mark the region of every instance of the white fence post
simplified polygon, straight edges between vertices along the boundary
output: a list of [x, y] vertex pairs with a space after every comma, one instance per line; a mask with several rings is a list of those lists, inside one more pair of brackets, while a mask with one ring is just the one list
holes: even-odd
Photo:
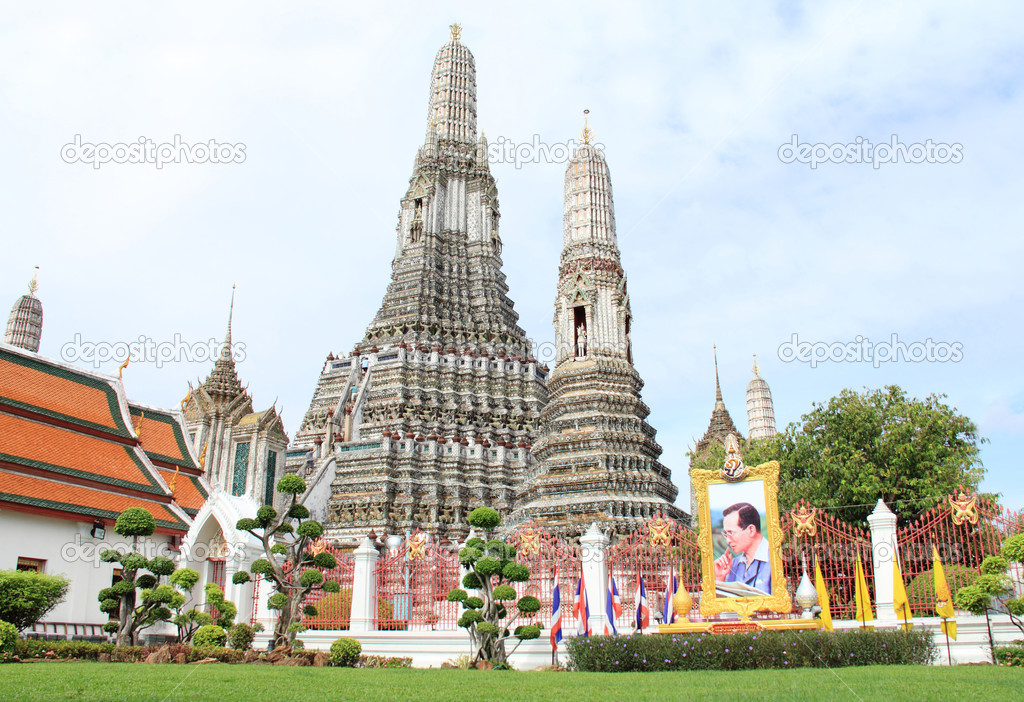
[[880, 498], [874, 510], [867, 518], [871, 535], [876, 617], [880, 623], [897, 621], [894, 606], [894, 562], [897, 557], [896, 536], [897, 518]]
[[598, 527], [596, 523], [592, 523], [591, 527], [580, 539], [583, 577], [585, 581], [590, 614], [589, 621], [590, 628], [595, 635], [603, 635], [607, 620], [606, 612], [607, 582], [607, 566], [605, 558], [609, 539]]
[[380, 554], [367, 536], [353, 553], [354, 559], [352, 601], [350, 625], [350, 631], [370, 631], [374, 630], [375, 608], [375, 567]]

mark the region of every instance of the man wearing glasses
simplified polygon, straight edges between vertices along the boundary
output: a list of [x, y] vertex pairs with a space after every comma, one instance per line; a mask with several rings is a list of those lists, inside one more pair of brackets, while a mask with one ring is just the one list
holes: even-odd
[[768, 542], [761, 533], [761, 516], [757, 509], [749, 503], [743, 502], [731, 505], [723, 511], [723, 532], [729, 547], [723, 555], [714, 562], [716, 580], [722, 582], [738, 582], [755, 589], [766, 595], [771, 595], [771, 573]]

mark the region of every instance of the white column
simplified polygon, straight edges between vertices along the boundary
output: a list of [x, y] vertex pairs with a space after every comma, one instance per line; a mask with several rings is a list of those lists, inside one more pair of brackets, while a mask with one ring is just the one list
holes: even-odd
[[607, 619], [606, 613], [607, 581], [607, 567], [605, 559], [609, 539], [598, 527], [596, 523], [592, 523], [591, 527], [580, 539], [581, 549], [582, 571], [585, 582], [590, 613], [589, 624], [594, 635], [603, 635]]
[[897, 518], [880, 498], [874, 510], [868, 519], [872, 542], [872, 560], [874, 572], [874, 581], [876, 618], [880, 622], [897, 622], [893, 603], [894, 597], [894, 562], [897, 557], [896, 540], [896, 530]]
[[370, 631], [374, 629], [375, 601], [375, 565], [380, 555], [368, 537], [364, 537], [360, 545], [353, 553], [354, 561], [352, 601], [350, 631]]

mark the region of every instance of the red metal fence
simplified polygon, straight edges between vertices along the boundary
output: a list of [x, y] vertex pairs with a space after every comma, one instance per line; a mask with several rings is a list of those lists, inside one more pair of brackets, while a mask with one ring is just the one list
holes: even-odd
[[304, 599], [303, 606], [312, 605], [317, 608], [317, 614], [303, 617], [302, 622], [308, 629], [321, 630], [331, 630], [348, 629], [350, 625], [353, 588], [354, 560], [350, 549], [343, 550], [335, 546], [318, 541], [310, 549], [314, 555], [322, 551], [330, 552], [338, 562], [334, 569], [320, 569], [326, 579], [338, 582], [341, 590], [337, 593], [327, 593], [319, 588]]
[[813, 583], [815, 558], [820, 565], [825, 585], [828, 590], [832, 617], [839, 619], [854, 619], [856, 610], [855, 600], [856, 560], [860, 557], [871, 598], [874, 603], [874, 578], [871, 539], [866, 529], [850, 525], [816, 508], [801, 500], [794, 509], [782, 515], [780, 521], [784, 537], [782, 551], [787, 588], [792, 599], [803, 575], [803, 565], [805, 557], [808, 575]]
[[933, 546], [938, 553], [949, 585], [954, 593], [958, 588], [971, 583], [979, 573], [979, 566], [986, 556], [998, 553], [1003, 539], [1024, 530], [1024, 515], [1007, 511], [985, 496], [968, 493], [962, 489], [897, 532], [901, 570], [907, 589], [913, 615], [933, 615], [936, 602], [933, 580]]
[[407, 539], [397, 548], [378, 560], [375, 571], [375, 625], [378, 630], [455, 630], [460, 613], [460, 604], [446, 601], [449, 590], [461, 586], [461, 569], [454, 545], [441, 545], [419, 531]]
[[693, 596], [693, 605], [689, 616], [694, 620], [701, 619], [699, 610], [701, 579], [700, 552], [696, 532], [658, 513], [639, 529], [618, 539], [607, 551], [606, 560], [608, 571], [613, 577], [622, 602], [622, 616], [616, 616], [616, 627], [620, 633], [633, 632], [636, 607], [636, 594], [639, 576], [643, 577], [650, 614], [650, 622], [653, 628], [664, 607], [664, 599], [671, 596], [669, 582], [672, 575], [682, 575], [679, 588], [685, 587]]
[[530, 620], [516, 621], [516, 625], [532, 621], [541, 623], [546, 630], [551, 625], [553, 600], [556, 577], [559, 587], [563, 632], [575, 631], [577, 623], [572, 614], [576, 586], [581, 570], [581, 556], [579, 546], [561, 539], [530, 521], [520, 526], [508, 539], [508, 543], [517, 548], [516, 560], [530, 568], [530, 578], [528, 582], [515, 584], [518, 596], [533, 595], [541, 601], [541, 610]]

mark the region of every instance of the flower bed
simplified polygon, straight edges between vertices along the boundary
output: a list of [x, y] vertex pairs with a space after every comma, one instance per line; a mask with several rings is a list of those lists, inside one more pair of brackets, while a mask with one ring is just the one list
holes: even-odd
[[856, 665], [874, 665], [927, 664], [936, 656], [931, 633], [923, 629], [898, 630], [868, 630], [715, 634], [636, 635], [632, 636], [575, 638], [566, 641], [572, 668], [582, 671], [599, 672], [688, 670], [728, 670], [805, 667], [838, 667]]

